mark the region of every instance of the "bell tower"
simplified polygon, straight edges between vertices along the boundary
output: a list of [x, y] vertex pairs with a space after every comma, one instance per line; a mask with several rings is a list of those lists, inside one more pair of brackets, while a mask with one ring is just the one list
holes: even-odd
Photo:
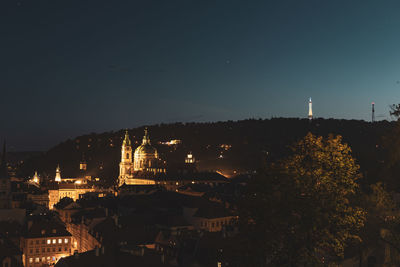
[[131, 141], [130, 141], [128, 132], [126, 129], [125, 136], [125, 137], [122, 144], [121, 153], [120, 171], [119, 180], [119, 186], [121, 186], [126, 178], [132, 178], [133, 165]]

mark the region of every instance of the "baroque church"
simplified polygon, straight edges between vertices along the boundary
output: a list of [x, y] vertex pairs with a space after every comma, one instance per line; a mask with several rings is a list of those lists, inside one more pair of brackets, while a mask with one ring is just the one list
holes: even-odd
[[145, 133], [141, 145], [137, 147], [133, 153], [131, 141], [129, 137], [128, 131], [125, 132], [125, 137], [122, 144], [121, 155], [120, 169], [119, 182], [119, 186], [122, 186], [124, 184], [130, 185], [147, 184], [155, 184], [154, 180], [148, 179], [143, 179], [143, 174], [147, 173], [150, 174], [165, 173], [166, 169], [160, 165], [162, 165], [156, 148], [154, 148], [151, 144], [147, 128], [145, 128]]

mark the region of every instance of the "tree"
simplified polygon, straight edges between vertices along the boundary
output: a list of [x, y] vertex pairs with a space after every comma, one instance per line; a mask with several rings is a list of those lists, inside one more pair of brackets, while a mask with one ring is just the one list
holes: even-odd
[[361, 178], [359, 167], [351, 155], [351, 149], [347, 144], [343, 144], [340, 136], [324, 138], [315, 136], [310, 133], [292, 147], [292, 155], [277, 164], [273, 164], [265, 168], [262, 174], [249, 184], [248, 192], [242, 207], [242, 222], [245, 230], [251, 239], [249, 247], [253, 246], [253, 258], [260, 259], [254, 262], [255, 266], [313, 266], [338, 260], [343, 257], [346, 244], [352, 240], [361, 241], [358, 233], [365, 220], [365, 210], [353, 204], [353, 199], [358, 193], [358, 187], [357, 180]]
[[399, 119], [400, 115], [400, 104], [393, 104], [389, 106], [390, 110], [389, 112], [391, 116], [396, 117], [394, 118]]

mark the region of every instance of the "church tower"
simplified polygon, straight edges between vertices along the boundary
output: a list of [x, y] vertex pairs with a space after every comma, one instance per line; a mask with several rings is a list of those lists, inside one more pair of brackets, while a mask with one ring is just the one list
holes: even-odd
[[128, 131], [126, 131], [121, 150], [120, 174], [119, 177], [119, 185], [121, 186], [126, 178], [131, 178], [133, 177], [132, 173], [133, 169], [132, 150], [131, 142], [129, 138]]
[[58, 165], [56, 169], [56, 173], [55, 180], [57, 182], [61, 182], [61, 175], [60, 166]]
[[309, 103], [309, 109], [308, 116], [309, 120], [312, 120], [313, 118], [312, 105], [312, 101], [310, 96]]

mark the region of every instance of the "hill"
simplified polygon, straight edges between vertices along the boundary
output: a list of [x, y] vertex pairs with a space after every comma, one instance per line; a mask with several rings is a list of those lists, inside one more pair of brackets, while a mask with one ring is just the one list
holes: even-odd
[[[353, 151], [353, 155], [358, 161], [367, 180], [371, 182], [378, 180], [380, 169], [385, 157], [385, 152], [382, 147], [382, 136], [386, 135], [394, 126], [394, 122], [382, 121], [373, 123], [357, 120], [315, 119], [311, 121], [306, 119], [287, 118], [259, 119], [206, 123], [185, 123], [163, 124], [148, 126], [152, 144], [157, 148], [161, 157], [167, 161], [170, 167], [183, 162], [187, 153], [191, 151], [196, 158], [199, 169], [218, 170], [227, 173], [253, 171], [259, 168], [264, 158], [273, 161], [288, 155], [290, 145], [310, 132], [319, 135], [339, 134], [343, 136], [343, 140], [350, 145]], [[79, 172], [79, 163], [84, 155], [88, 165], [88, 174], [99, 176], [110, 182], [118, 176], [118, 166], [120, 159], [120, 151], [124, 130], [119, 131], [85, 135], [61, 143], [46, 152], [26, 160], [19, 170], [19, 175], [26, 177], [31, 176], [36, 170], [45, 177], [53, 178], [56, 166], [60, 164], [63, 177], [75, 177]], [[134, 147], [140, 144], [144, 130], [144, 126], [128, 130]], [[159, 144], [172, 139], [182, 140], [182, 144], [175, 146]]]

